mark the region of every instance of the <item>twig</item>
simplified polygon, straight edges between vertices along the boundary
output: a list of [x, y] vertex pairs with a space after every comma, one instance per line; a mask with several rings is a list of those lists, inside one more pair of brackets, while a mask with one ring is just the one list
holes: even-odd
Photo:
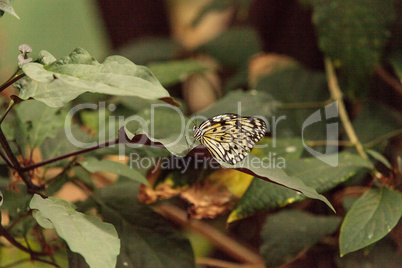
[[14, 238], [1, 224], [0, 227], [0, 235], [5, 237], [10, 243], [19, 249], [30, 254], [31, 256], [31, 258], [38, 258], [42, 256], [47, 256], [49, 255], [45, 252], [39, 252], [33, 251], [25, 247], [17, 241]]
[[285, 103], [281, 103], [281, 106], [280, 104], [279, 109], [316, 109], [321, 108], [331, 103], [332, 100], [325, 100], [327, 101], [315, 102], [303, 102]]
[[25, 73], [21, 73], [23, 74], [18, 75], [4, 83], [4, 84], [0, 86], [0, 92], [1, 92], [17, 81], [25, 76]]
[[183, 226], [189, 227], [191, 229], [203, 235], [209, 239], [214, 245], [220, 248], [233, 258], [245, 263], [262, 265], [263, 263], [261, 256], [240, 244], [235, 240], [224, 234], [220, 232], [214, 228], [200, 221], [192, 219], [189, 220], [186, 212], [182, 210], [175, 206], [165, 203], [161, 203], [155, 207], [156, 211], [163, 215], [165, 217]]
[[346, 110], [345, 105], [343, 101], [343, 95], [341, 91], [338, 83], [333, 65], [329, 58], [325, 58], [325, 65], [328, 82], [329, 89], [332, 99], [338, 102], [338, 110], [341, 121], [349, 138], [350, 142], [354, 145], [360, 156], [365, 159], [368, 159], [368, 157], [364, 150], [362, 145], [356, 135]]
[[119, 143], [119, 138], [115, 140], [109, 141], [103, 144], [98, 145], [84, 149], [73, 152], [66, 154], [47, 160], [24, 167], [21, 167], [21, 170], [25, 172], [51, 163], [73, 156], [89, 152], [97, 149], [114, 145]]
[[399, 129], [388, 133], [373, 140], [364, 144], [364, 147], [367, 148], [371, 148], [375, 146], [383, 141], [397, 136], [402, 134], [402, 129]]
[[26, 175], [22, 170], [21, 166], [19, 162], [13, 153], [7, 141], [1, 128], [0, 126], [0, 143], [2, 146], [5, 152], [9, 158], [14, 168], [17, 172], [28, 188], [28, 191], [35, 191], [41, 189], [41, 188], [33, 184], [32, 182]]
[[6, 155], [0, 150], [0, 156], [6, 163], [10, 168], [14, 168], [12, 164]]
[[15, 103], [14, 101], [12, 104], [8, 106], [5, 112], [1, 118], [0, 121], [0, 125], [1, 125], [7, 115], [12, 108], [14, 107]]
[[306, 144], [311, 147], [318, 146], [323, 146], [327, 145], [332, 146], [348, 146], [352, 147], [355, 145], [349, 141], [335, 140], [331, 140], [327, 141], [323, 140], [318, 140], [316, 141], [307, 141]]
[[401, 95], [402, 95], [402, 84], [396, 79], [389, 74], [383, 67], [379, 66], [377, 66], [375, 70], [375, 73], [380, 77], [391, 87], [398, 93]]
[[196, 264], [199, 266], [213, 267], [220, 268], [263, 268], [265, 267], [263, 263], [259, 264], [241, 264], [220, 260], [211, 258], [199, 257], [201, 258], [196, 258]]

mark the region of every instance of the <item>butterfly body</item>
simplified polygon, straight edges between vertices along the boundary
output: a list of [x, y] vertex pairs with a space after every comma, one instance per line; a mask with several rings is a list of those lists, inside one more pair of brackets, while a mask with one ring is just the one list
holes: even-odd
[[193, 128], [195, 139], [200, 141], [208, 150], [215, 159], [228, 163], [233, 165], [243, 160], [252, 149], [257, 142], [264, 136], [267, 128], [265, 122], [261, 119], [254, 117], [245, 117], [230, 113], [215, 116], [206, 120], [197, 127]]

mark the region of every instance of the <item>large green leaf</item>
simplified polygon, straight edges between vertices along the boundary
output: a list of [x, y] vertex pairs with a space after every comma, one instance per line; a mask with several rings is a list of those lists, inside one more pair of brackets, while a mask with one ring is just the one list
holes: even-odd
[[[332, 167], [321, 161], [315, 158], [306, 158], [293, 160], [291, 159], [286, 159], [286, 171], [290, 176], [299, 178], [307, 185], [315, 189], [320, 193], [325, 192], [351, 177], [363, 168], [372, 169], [373, 167], [370, 161], [363, 159], [355, 154], [345, 153], [339, 153], [338, 167]], [[282, 206], [305, 199], [305, 197], [294, 191], [272, 183], [267, 183], [256, 178], [254, 178], [248, 189], [240, 200], [237, 206], [232, 212], [228, 219], [228, 223], [254, 214], [259, 211]]]
[[38, 101], [32, 100], [22, 102], [16, 107], [17, 114], [19, 121], [24, 125], [21, 128], [25, 136], [28, 140], [31, 148], [35, 148], [41, 145], [46, 138], [51, 137], [55, 137], [57, 133], [64, 125], [64, 117], [62, 113], [59, 113], [59, 109], [50, 107]]
[[337, 67], [340, 67], [342, 74], [346, 79], [347, 83], [348, 93], [353, 96], [367, 89], [370, 76], [379, 62], [384, 47], [390, 35], [389, 27], [395, 16], [394, 0], [312, 0], [313, 10], [313, 20], [318, 34], [319, 46], [326, 56], [331, 57]]
[[[68, 126], [66, 129], [61, 129], [57, 132], [55, 136], [51, 138], [46, 138], [44, 142], [40, 146], [41, 153], [43, 160], [47, 160], [58, 156], [80, 150], [91, 146], [95, 146], [94, 142], [89, 135], [85, 132], [77, 125]], [[65, 159], [46, 165], [46, 168], [54, 166], [65, 166], [69, 159]], [[66, 130], [71, 131], [69, 134]]]
[[331, 234], [336, 231], [341, 221], [341, 218], [336, 216], [318, 216], [297, 210], [285, 210], [276, 214], [269, 216], [263, 227], [262, 234], [262, 245], [260, 251], [267, 267], [276, 267], [291, 261], [302, 251], [314, 245], [318, 242], [325, 236]]
[[[281, 102], [283, 106], [279, 108], [275, 114], [276, 130], [277, 137], [292, 137], [296, 136], [301, 137], [303, 132], [305, 139], [310, 140], [318, 140], [326, 138], [326, 127], [325, 120], [313, 124], [303, 129], [303, 124], [309, 116], [319, 109], [318, 104], [316, 109], [303, 108], [303, 103], [323, 102], [329, 99], [329, 95], [325, 73], [309, 71], [299, 65], [293, 65], [285, 69], [280, 69], [272, 73], [261, 78], [257, 83], [256, 90], [265, 92], [273, 96], [276, 100]], [[290, 105], [296, 104], [292, 109], [286, 108]]]
[[155, 36], [151, 37], [143, 37], [130, 43], [119, 49], [117, 54], [125, 57], [139, 64], [144, 65], [154, 61], [160, 61], [171, 60], [177, 57], [182, 49], [181, 45], [176, 41], [171, 38], [167, 37], [158, 37]]
[[340, 236], [340, 255], [342, 256], [367, 246], [379, 240], [389, 233], [396, 225], [402, 215], [402, 194], [396, 191], [386, 188], [379, 189], [371, 189], [358, 199], [353, 205], [351, 209], [347, 214], [341, 227]]
[[281, 104], [277, 101], [270, 95], [264, 92], [255, 91], [255, 90], [245, 92], [241, 90], [235, 90], [230, 92], [223, 97], [218, 101], [211, 106], [204, 110], [197, 113], [197, 116], [203, 116], [207, 118], [220, 114], [225, 113], [234, 113], [239, 114], [245, 116], [262, 116], [268, 118], [273, 115], [280, 105]]
[[45, 51], [41, 51], [39, 57], [39, 63], [28, 63], [23, 65], [22, 69], [28, 78], [20, 80], [16, 85], [20, 90], [19, 98], [26, 99], [31, 97], [44, 103], [52, 107], [59, 107], [74, 99], [81, 94], [87, 92], [126, 96], [136, 96], [146, 99], [156, 99], [169, 97], [169, 94], [152, 74], [148, 68], [137, 65], [125, 58], [120, 56], [113, 56], [107, 57], [103, 63], [98, 62], [83, 49], [77, 48], [68, 56], [56, 61], [54, 57], [49, 53]]
[[95, 195], [103, 201], [101, 208], [101, 213], [104, 220], [115, 225], [121, 239], [121, 252], [118, 258], [117, 267], [194, 267], [194, 257], [191, 246], [188, 240], [179, 232], [168, 221], [158, 214], [154, 212], [148, 207], [140, 203], [136, 197], [138, 194], [138, 184], [129, 181], [125, 181], [116, 184], [116, 185], [99, 190]]
[[233, 166], [225, 163], [219, 163], [223, 166], [229, 168], [235, 168], [247, 173], [250, 173], [262, 179], [272, 181], [279, 184], [302, 193], [307, 197], [320, 200], [324, 202], [334, 211], [335, 211], [333, 207], [327, 199], [322, 195], [318, 194], [315, 189], [307, 185], [298, 177], [290, 175], [290, 176], [286, 173], [281, 165], [272, 165], [269, 158], [258, 158], [252, 154], [249, 154], [243, 161]]
[[148, 67], [159, 81], [163, 85], [167, 87], [183, 81], [191, 74], [204, 71], [208, 69], [201, 61], [190, 59], [185, 60], [176, 61], [158, 62], [153, 62], [147, 65]]
[[[161, 143], [173, 154], [179, 156], [184, 156], [189, 152], [191, 139], [188, 138], [192, 135], [189, 130], [192, 126], [188, 119], [178, 108], [162, 103], [155, 103], [149, 108], [145, 109], [128, 121], [125, 127], [126, 133], [130, 139], [139, 134], [144, 134], [152, 141]], [[142, 144], [146, 142], [146, 139], [140, 141], [137, 143]]]
[[120, 244], [117, 233], [113, 225], [101, 221], [98, 217], [86, 215], [76, 211], [71, 204], [64, 200], [52, 197], [44, 199], [38, 195], [34, 195], [30, 204], [31, 209], [37, 209], [36, 216], [41, 219], [37, 222], [42, 225], [45, 220], [44, 228], [48, 228], [52, 224], [59, 236], [65, 240], [72, 251], [79, 253], [83, 256], [88, 264], [92, 267], [115, 267], [117, 256], [120, 250]]
[[117, 162], [104, 159], [103, 160], [99, 160], [95, 158], [90, 157], [83, 160], [85, 161], [80, 162], [80, 165], [90, 172], [105, 171], [117, 174], [128, 178], [138, 182], [143, 183], [148, 185], [148, 182], [144, 176], [136, 170], [124, 164]]
[[206, 53], [216, 58], [222, 65], [230, 67], [239, 67], [247, 65], [249, 58], [254, 55], [262, 51], [262, 47], [261, 42], [256, 32], [252, 28], [247, 27], [243, 28], [232, 28], [224, 32], [216, 38], [198, 48], [198, 51], [201, 52]]

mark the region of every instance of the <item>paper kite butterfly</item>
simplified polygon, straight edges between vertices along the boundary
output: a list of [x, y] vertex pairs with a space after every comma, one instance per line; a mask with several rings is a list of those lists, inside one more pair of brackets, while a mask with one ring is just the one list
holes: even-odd
[[226, 113], [209, 118], [200, 124], [199, 127], [193, 127], [194, 135], [195, 140], [199, 140], [208, 150], [215, 159], [224, 162], [234, 165], [244, 159], [254, 146], [265, 134], [267, 127], [263, 120], [255, 117], [245, 117], [230, 113]]

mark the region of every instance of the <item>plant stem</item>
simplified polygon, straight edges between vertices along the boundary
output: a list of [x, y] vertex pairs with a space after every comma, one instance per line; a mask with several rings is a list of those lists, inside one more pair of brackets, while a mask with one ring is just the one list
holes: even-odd
[[28, 188], [28, 192], [31, 191], [35, 191], [40, 189], [41, 188], [35, 185], [31, 182], [31, 181], [22, 170], [22, 168], [19, 162], [13, 153], [7, 141], [1, 128], [0, 126], [0, 143], [2, 146], [5, 152], [12, 164], [14, 168], [17, 172]]
[[66, 154], [47, 160], [44, 161], [20, 168], [20, 170], [24, 172], [43, 166], [69, 157], [89, 152], [97, 149], [114, 145], [119, 143], [119, 139], [115, 139], [117, 140], [112, 140], [105, 143], [77, 151]]
[[36, 259], [42, 256], [47, 256], [49, 255], [45, 252], [39, 252], [33, 251], [27, 248], [14, 239], [14, 238], [1, 224], [0, 226], [0, 235], [5, 237], [10, 243], [19, 249], [30, 254], [32, 258]]
[[316, 141], [307, 141], [306, 144], [311, 147], [318, 146], [323, 146], [327, 145], [332, 146], [347, 146], [354, 147], [355, 145], [349, 141], [335, 140], [325, 141], [327, 140], [318, 140]]
[[356, 135], [348, 115], [343, 100], [343, 95], [338, 83], [334, 68], [332, 63], [329, 58], [325, 58], [325, 65], [328, 82], [329, 89], [332, 99], [338, 102], [338, 110], [341, 121], [349, 138], [350, 141], [355, 147], [360, 156], [365, 159], [368, 159], [368, 157], [364, 150], [362, 145]]
[[12, 164], [6, 155], [1, 151], [0, 152], [0, 157], [3, 158], [3, 159], [10, 168], [14, 168]]
[[201, 221], [195, 220], [189, 220], [186, 212], [175, 206], [165, 203], [160, 203], [155, 207], [156, 211], [166, 218], [171, 220], [183, 226], [188, 227], [193, 230], [203, 235], [209, 239], [213, 244], [220, 248], [230, 256], [239, 261], [252, 264], [259, 265], [264, 263], [261, 256], [250, 249], [242, 245], [230, 237], [224, 234], [207, 224]]
[[1, 92], [17, 81], [25, 76], [25, 73], [22, 73], [22, 74], [15, 76], [11, 79], [6, 82], [2, 85], [0, 87], [0, 92]]
[[15, 104], [16, 103], [12, 100], [13, 103], [10, 105], [9, 105], [7, 109], [3, 115], [0, 120], [0, 126], [9, 112], [14, 106]]
[[281, 106], [280, 104], [279, 109], [316, 109], [321, 108], [331, 103], [332, 100], [325, 100], [327, 101], [315, 102], [303, 102], [285, 103], [281, 103]]
[[375, 146], [383, 141], [394, 137], [402, 134], [402, 129], [399, 129], [388, 133], [373, 140], [364, 144], [364, 147], [367, 148], [371, 148]]
[[379, 76], [400, 95], [402, 95], [402, 84], [395, 78], [386, 71], [382, 66], [378, 66], [375, 70], [376, 74]]

